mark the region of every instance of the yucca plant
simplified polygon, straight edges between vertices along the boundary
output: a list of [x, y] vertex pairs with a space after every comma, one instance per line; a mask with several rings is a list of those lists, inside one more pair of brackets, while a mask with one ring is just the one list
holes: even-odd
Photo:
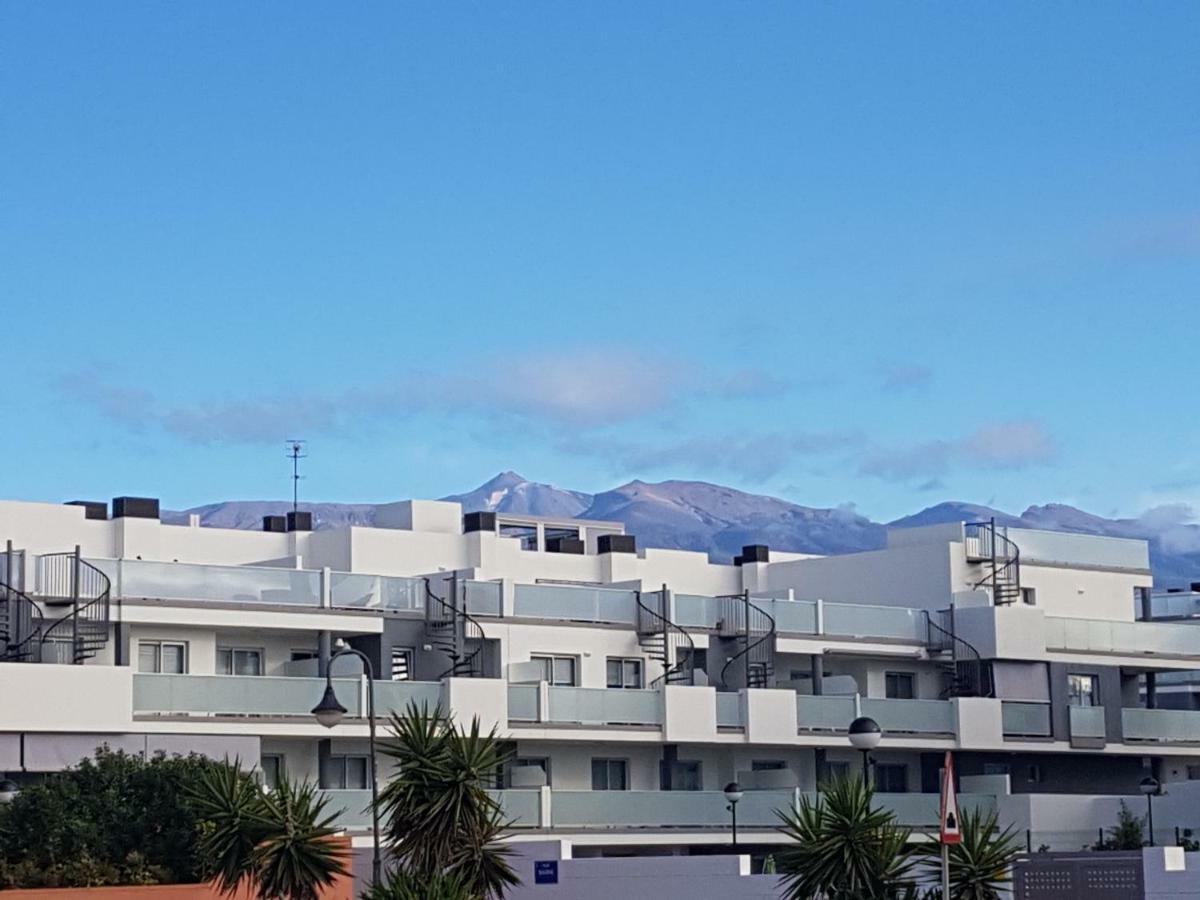
[[332, 827], [334, 815], [324, 815], [327, 801], [317, 796], [315, 786], [282, 780], [271, 794], [263, 794], [254, 778], [234, 764], [215, 766], [187, 790], [188, 801], [201, 821], [200, 851], [207, 864], [207, 874], [222, 893], [231, 895], [246, 884], [260, 900], [316, 900], [320, 889], [347, 872], [344, 853], [330, 840], [337, 830]]
[[468, 731], [458, 728], [441, 710], [411, 704], [402, 715], [393, 715], [390, 724], [391, 738], [382, 743], [381, 752], [392, 760], [393, 776], [379, 795], [380, 815], [386, 822], [386, 839], [394, 849], [400, 868], [414, 877], [432, 878], [447, 873], [461, 874], [476, 897], [502, 897], [507, 888], [519, 882], [508, 860], [509, 849], [498, 842], [508, 826], [498, 802], [487, 791], [508, 755], [502, 748], [494, 730], [483, 735], [476, 718]]
[[[994, 810], [986, 812], [977, 809], [964, 811], [960, 817], [961, 842], [950, 846], [948, 855], [951, 895], [952, 900], [998, 900], [1011, 880], [1012, 865], [1015, 858], [1022, 850], [1014, 828], [1010, 827], [1001, 832], [998, 828], [998, 814]], [[941, 868], [941, 844], [930, 843], [921, 848], [925, 857], [924, 864], [931, 880], [939, 879]]]
[[777, 854], [777, 866], [783, 877], [783, 896], [789, 900], [807, 900], [814, 897], [823, 897], [829, 900], [886, 900], [911, 893], [911, 875], [917, 860], [909, 844], [910, 830], [896, 825], [894, 814], [873, 806], [874, 791], [857, 778], [835, 780], [815, 801], [804, 796], [799, 809], [779, 813], [782, 823], [779, 830], [792, 841]]
[[420, 875], [401, 869], [396, 869], [390, 873], [381, 884], [369, 887], [362, 895], [361, 900], [477, 900], [478, 896], [470, 886], [469, 879], [461, 872], [446, 872]]

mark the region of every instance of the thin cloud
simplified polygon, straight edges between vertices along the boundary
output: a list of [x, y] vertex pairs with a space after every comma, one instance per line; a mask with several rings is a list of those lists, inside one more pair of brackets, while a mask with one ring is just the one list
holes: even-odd
[[921, 389], [927, 386], [933, 379], [933, 370], [927, 366], [919, 364], [894, 364], [881, 367], [880, 372], [882, 390], [896, 393]]
[[1052, 462], [1057, 456], [1056, 442], [1040, 423], [1030, 420], [1016, 420], [986, 425], [961, 438], [933, 440], [905, 446], [875, 449], [862, 458], [859, 473], [897, 482], [919, 479], [932, 490], [937, 488], [940, 477], [953, 467], [972, 467], [990, 470], [1016, 470]]
[[56, 386], [63, 393], [126, 428], [142, 432], [152, 426], [188, 440], [257, 443], [279, 440], [280, 435], [301, 430], [314, 435], [381, 419], [396, 420], [420, 413], [451, 417], [466, 414], [511, 426], [513, 421], [560, 430], [591, 429], [618, 425], [671, 410], [687, 401], [711, 396], [738, 397], [782, 389], [782, 383], [763, 373], [746, 369], [713, 381], [686, 362], [622, 351], [586, 351], [478, 359], [476, 371], [409, 373], [392, 379], [321, 394], [296, 391], [257, 396], [222, 398], [176, 404], [145, 389], [116, 386], [95, 373], [81, 372], [59, 379]]

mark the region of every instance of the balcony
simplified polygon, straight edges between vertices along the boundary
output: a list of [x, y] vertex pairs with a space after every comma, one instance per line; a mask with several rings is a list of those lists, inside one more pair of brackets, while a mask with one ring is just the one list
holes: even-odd
[[633, 625], [636, 619], [637, 595], [636, 591], [560, 585], [515, 584], [514, 611], [516, 616], [543, 619]]
[[661, 727], [663, 720], [663, 701], [661, 692], [654, 690], [633, 690], [547, 686], [543, 697], [541, 685], [509, 685], [509, 721], [516, 723], [537, 723], [553, 725]]
[[1001, 706], [1002, 731], [1005, 738], [1048, 738], [1052, 736], [1051, 723], [1051, 704], [1038, 702], [1002, 701]]
[[1139, 742], [1165, 744], [1200, 744], [1200, 711], [1156, 709], [1131, 708], [1122, 710], [1123, 737], [1126, 742]]
[[[311, 717], [311, 711], [325, 690], [325, 678], [262, 676], [194, 675], [133, 674], [133, 711], [135, 715], [233, 717]], [[411, 702], [436, 706], [441, 700], [441, 683], [413, 682], [375, 682], [377, 714], [382, 717], [393, 711], [401, 711]], [[338, 698], [351, 718], [364, 716], [365, 693], [362, 679], [334, 678]]]
[[1165, 656], [1200, 657], [1200, 627], [1186, 623], [1129, 622], [1046, 616], [1045, 621], [1046, 650], [1137, 656]]
[[255, 566], [223, 566], [129, 560], [87, 559], [89, 563], [104, 572], [110, 580], [112, 596], [128, 599], [150, 599], [276, 605], [316, 608], [321, 607], [321, 572], [317, 571]]
[[[901, 607], [751, 597], [752, 602], [774, 617], [779, 634], [823, 635], [862, 639], [924, 643], [925, 637], [924, 617], [922, 610]], [[675, 621], [686, 628], [715, 629], [720, 619], [720, 606], [718, 598], [701, 595], [677, 594], [674, 598]]]
[[1096, 748], [1105, 746], [1106, 732], [1105, 711], [1104, 707], [1068, 706], [1069, 739], [1072, 746]]
[[901, 734], [937, 737], [953, 737], [956, 732], [956, 720], [953, 702], [940, 700], [906, 700], [828, 696], [797, 695], [797, 721], [800, 732], [845, 732], [851, 722], [860, 715], [874, 718], [885, 734]]
[[[505, 816], [519, 829], [586, 830], [665, 829], [726, 830], [731, 822], [724, 793], [717, 791], [601, 791], [555, 790], [504, 790], [492, 792], [499, 800]], [[738, 826], [753, 829], [775, 829], [780, 823], [778, 812], [797, 808], [803, 796], [815, 801], [818, 795], [791, 790], [746, 791], [738, 806]], [[876, 794], [876, 803], [895, 814], [900, 825], [923, 830], [937, 828], [939, 801], [937, 793]], [[370, 829], [369, 790], [334, 791], [321, 792], [330, 799], [330, 811], [342, 810], [336, 821], [338, 826], [353, 830]], [[962, 809], [994, 809], [996, 799], [990, 795], [959, 794]]]

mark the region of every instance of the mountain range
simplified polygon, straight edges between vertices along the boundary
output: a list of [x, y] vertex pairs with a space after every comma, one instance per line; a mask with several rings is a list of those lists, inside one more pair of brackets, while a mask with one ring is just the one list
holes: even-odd
[[[878, 523], [858, 513], [851, 507], [815, 508], [706, 482], [674, 480], [652, 483], [637, 480], [594, 495], [532, 482], [511, 471], [500, 474], [471, 491], [442, 498], [462, 503], [465, 511], [479, 510], [540, 516], [618, 521], [645, 546], [706, 551], [713, 559], [727, 561], [747, 543], [764, 543], [777, 550], [830, 554], [876, 549], [884, 545], [886, 528], [994, 518], [1001, 525], [1148, 540], [1156, 587], [1186, 586], [1194, 576], [1200, 579], [1200, 525], [1188, 524], [1186, 507], [1160, 507], [1135, 518], [1104, 518], [1064, 504], [1033, 505], [1018, 515], [985, 506], [953, 501], [940, 503], [892, 522]], [[189, 514], [198, 514], [203, 525], [247, 529], [260, 528], [263, 515], [284, 513], [292, 507], [288, 501], [244, 501], [232, 500], [164, 514], [164, 521], [186, 521]], [[376, 504], [302, 503], [301, 508], [312, 511], [317, 528], [350, 524], [373, 525]]]

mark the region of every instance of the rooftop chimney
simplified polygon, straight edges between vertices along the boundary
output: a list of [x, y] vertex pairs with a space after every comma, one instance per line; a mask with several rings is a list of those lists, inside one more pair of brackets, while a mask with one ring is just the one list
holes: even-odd
[[136, 518], [159, 519], [160, 515], [159, 502], [158, 498], [126, 497], [117, 497], [112, 500], [112, 515], [114, 519], [123, 517]]
[[286, 528], [288, 532], [303, 531], [311, 531], [313, 527], [312, 513], [308, 511], [289, 511], [286, 516]]
[[262, 530], [265, 532], [271, 532], [282, 533], [287, 531], [287, 521], [285, 516], [279, 515], [265, 515], [262, 520]]
[[597, 550], [599, 554], [610, 553], [636, 553], [636, 540], [634, 535], [612, 534], [601, 534], [597, 540]]
[[497, 518], [495, 512], [481, 511], [466, 513], [463, 517], [463, 533], [469, 533], [482, 531], [496, 532]]
[[769, 546], [755, 544], [753, 545], [745, 545], [740, 556], [743, 563], [762, 563], [769, 562]]
[[99, 501], [75, 500], [64, 504], [83, 507], [85, 512], [85, 519], [104, 520], [108, 519], [107, 504]]

